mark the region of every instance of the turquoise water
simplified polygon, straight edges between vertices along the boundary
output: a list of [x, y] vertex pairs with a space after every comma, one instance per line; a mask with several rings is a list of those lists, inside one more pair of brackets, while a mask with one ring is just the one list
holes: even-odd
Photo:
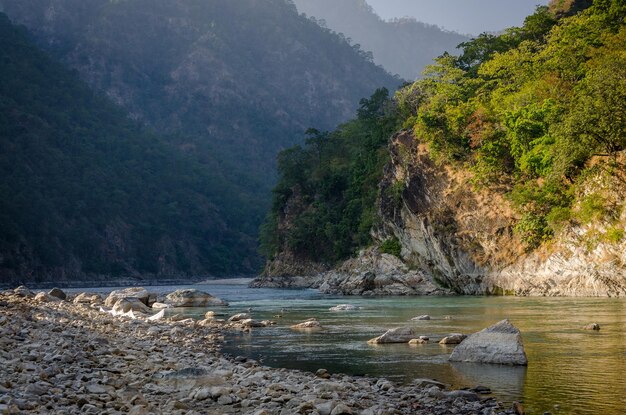
[[[250, 333], [227, 335], [223, 351], [234, 356], [243, 355], [262, 361], [264, 365], [314, 371], [322, 367], [332, 372], [385, 377], [394, 381], [407, 383], [416, 378], [433, 378], [457, 388], [480, 385], [490, 387], [497, 399], [507, 402], [522, 401], [528, 414], [626, 414], [626, 299], [478, 297], [410, 297], [363, 298], [323, 296], [313, 290], [250, 289], [241, 285], [196, 285], [195, 287], [211, 293], [230, 302], [230, 307], [213, 309], [225, 317], [251, 308], [254, 319], [272, 319], [278, 323], [275, 327], [255, 329]], [[424, 345], [369, 345], [366, 341], [394, 327], [412, 326], [418, 334], [438, 339], [452, 332], [473, 333], [506, 317], [521, 330], [529, 362], [528, 368], [493, 365], [450, 363], [447, 359], [454, 346], [442, 346], [434, 342]], [[305, 333], [291, 330], [289, 326], [311, 317], [317, 318], [325, 329], [317, 332]], [[362, 308], [353, 312], [330, 312], [328, 308], [345, 302]], [[602, 326], [599, 332], [582, 330], [582, 326], [595, 321]], [[185, 309], [184, 313], [200, 318], [206, 309]], [[413, 317], [426, 314], [432, 316], [430, 321], [409, 321]], [[172, 291], [175, 287], [150, 287], [158, 292]]]

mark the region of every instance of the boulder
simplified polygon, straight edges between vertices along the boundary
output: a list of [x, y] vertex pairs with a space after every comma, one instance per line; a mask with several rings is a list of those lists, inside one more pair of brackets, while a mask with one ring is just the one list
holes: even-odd
[[146, 289], [142, 287], [130, 287], [124, 289], [112, 291], [109, 295], [105, 300], [105, 306], [112, 307], [119, 299], [128, 298], [136, 298], [147, 306], [150, 295]]
[[463, 334], [459, 333], [454, 333], [445, 337], [439, 341], [439, 344], [446, 345], [459, 344], [464, 340], [468, 337], [467, 336]]
[[596, 323], [592, 323], [587, 325], [583, 328], [586, 330], [592, 330], [599, 331], [600, 329], [600, 325]]
[[350, 304], [340, 304], [333, 307], [329, 308], [329, 311], [355, 311], [360, 309], [360, 307]]
[[150, 309], [142, 302], [136, 298], [129, 297], [127, 298], [121, 298], [116, 301], [112, 308], [113, 314], [116, 315], [125, 314], [130, 311], [144, 313], [149, 313]]
[[315, 319], [314, 318], [305, 321], [301, 323], [294, 325], [291, 326], [292, 329], [301, 330], [306, 330], [321, 329], [322, 327], [320, 323]]
[[450, 361], [501, 364], [514, 365], [527, 365], [528, 361], [524, 349], [520, 331], [507, 320], [502, 320], [494, 325], [469, 336], [456, 347], [449, 358]]
[[79, 294], [74, 298], [73, 303], [76, 304], [93, 304], [100, 303], [102, 302], [102, 298], [99, 294], [93, 293], [88, 293], [84, 292]]
[[416, 321], [427, 320], [431, 320], [431, 317], [428, 315], [424, 315], [416, 317], [415, 317], [410, 320]]
[[216, 315], [215, 311], [207, 311], [204, 316], [206, 320], [207, 319], [213, 319], [217, 316]]
[[[237, 322], [239, 321], [251, 319], [251, 315], [247, 313], [240, 313], [232, 316], [226, 321], [231, 322]], [[206, 316], [205, 314], [205, 318], [209, 318]]]
[[35, 297], [35, 301], [42, 302], [56, 302], [61, 301], [59, 298], [55, 297], [43, 292], [39, 292]]
[[182, 290], [177, 290], [167, 295], [165, 302], [173, 307], [196, 307], [219, 306], [227, 306], [228, 303], [205, 292], [200, 291], [196, 289], [180, 289]]
[[158, 310], [169, 308], [171, 308], [171, 305], [159, 302], [156, 302], [151, 305], [151, 306], [153, 309]]
[[65, 292], [58, 288], [52, 288], [48, 293], [48, 295], [55, 297], [61, 300], [65, 300], [67, 299], [67, 295]]
[[16, 295], [23, 297], [34, 297], [34, 293], [27, 288], [27, 287], [22, 285], [14, 289], [13, 292]]
[[378, 337], [369, 340], [368, 343], [371, 344], [402, 343], [406, 343], [415, 338], [416, 337], [415, 333], [413, 329], [409, 327], [401, 327], [399, 328], [391, 329], [386, 332], [382, 335]]
[[410, 345], [427, 344], [429, 341], [426, 339], [416, 338], [418, 339], [412, 339], [408, 342]]

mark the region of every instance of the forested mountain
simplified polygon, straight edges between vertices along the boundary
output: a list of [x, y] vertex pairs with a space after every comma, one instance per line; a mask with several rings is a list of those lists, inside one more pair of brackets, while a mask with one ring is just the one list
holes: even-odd
[[[289, 274], [289, 261], [333, 265], [368, 247], [400, 257], [409, 267], [420, 270], [448, 287], [464, 293], [505, 293], [556, 295], [624, 295], [626, 289], [626, 118], [626, 5], [620, 0], [555, 1], [526, 18], [523, 27], [509, 29], [499, 35], [484, 34], [464, 44], [461, 56], [443, 55], [427, 70], [425, 78], [398, 91], [393, 99], [377, 101], [375, 112], [364, 111], [372, 102], [364, 101], [359, 117], [332, 133], [314, 135], [305, 147], [293, 148], [279, 155], [281, 178], [276, 189], [272, 214], [264, 227], [264, 248], [276, 260], [268, 265], [268, 275]], [[394, 128], [398, 133], [389, 143], [384, 135]], [[390, 161], [382, 169], [381, 160]], [[293, 169], [294, 159], [301, 168]]]
[[359, 44], [363, 50], [372, 52], [374, 62], [384, 67], [390, 72], [412, 81], [420, 75], [425, 66], [431, 63], [432, 59], [446, 52], [455, 53], [457, 45], [469, 39], [460, 34], [443, 30], [436, 26], [423, 23], [413, 18], [406, 17], [387, 21], [382, 20], [368, 4], [366, 0], [294, 0], [299, 12], [313, 17], [323, 25], [351, 39], [352, 43]]
[[395, 89], [399, 83], [380, 68], [366, 61], [360, 52], [336, 36], [297, 14], [295, 7], [282, 0], [173, 0], [138, 0], [120, 1], [98, 0], [0, 0], [0, 7], [13, 21], [24, 25], [34, 33], [40, 45], [77, 71], [87, 83], [127, 109], [131, 116], [163, 132], [186, 135], [178, 143], [181, 148], [204, 156], [211, 154], [224, 163], [220, 169], [230, 170], [229, 175], [246, 174], [259, 178], [268, 188], [274, 181], [275, 156], [278, 150], [301, 141], [304, 132], [308, 127], [332, 128], [353, 115], [359, 100], [381, 86]]
[[255, 219], [262, 214], [248, 190], [224, 177], [217, 164], [207, 165], [180, 151], [166, 139], [149, 132], [128, 118], [125, 112], [96, 94], [73, 73], [51, 59], [32, 44], [25, 30], [12, 25], [4, 14], [0, 13], [0, 215], [0, 280], [5, 281], [47, 280], [66, 281], [75, 278], [166, 276], [221, 274], [227, 272], [252, 272], [256, 266], [254, 231]]
[[275, 155], [280, 149], [303, 140], [305, 130], [312, 125], [330, 128], [353, 114], [361, 98], [380, 86], [397, 87], [398, 81], [366, 59], [363, 52], [298, 14], [294, 6], [280, 0], [227, 2], [215, 0], [33, 0], [17, 1], [0, 0], [0, 7], [14, 23], [24, 24], [31, 34], [14, 28], [4, 17], [0, 67], [2, 142], [0, 264], [3, 279], [82, 279], [92, 276], [206, 276], [256, 272], [260, 263], [256, 247], [258, 227], [269, 204], [269, 191], [275, 179]]

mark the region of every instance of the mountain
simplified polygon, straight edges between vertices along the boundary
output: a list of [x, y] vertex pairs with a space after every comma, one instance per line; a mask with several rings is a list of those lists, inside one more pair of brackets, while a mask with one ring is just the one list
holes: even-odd
[[73, 73], [38, 49], [24, 29], [13, 26], [5, 15], [0, 13], [0, 210], [0, 281], [4, 283], [23, 281], [49, 281], [64, 282], [118, 278], [167, 277], [220, 274], [231, 272], [251, 273], [256, 269], [259, 259], [255, 256], [254, 219], [243, 220], [262, 216], [263, 212], [256, 208], [250, 194], [221, 174], [216, 163], [206, 164], [182, 152], [171, 143], [171, 138], [154, 134], [128, 118], [127, 113], [94, 92]]
[[[443, 55], [425, 78], [403, 88], [391, 99], [379, 101], [374, 112], [361, 110], [358, 118], [301, 148], [290, 149], [280, 155], [280, 178], [271, 215], [263, 229], [263, 245], [271, 259], [257, 286], [315, 286], [329, 293], [380, 295], [385, 294], [445, 293], [571, 296], [626, 296], [626, 128], [626, 5], [618, 0], [595, 2], [583, 1], [555, 1], [527, 17], [522, 28], [511, 28], [499, 35], [484, 34], [465, 44], [461, 56]], [[298, 160], [299, 170], [295, 171], [290, 160]], [[386, 128], [361, 128], [373, 124]]]
[[186, 151], [194, 151], [202, 155], [213, 153], [226, 164], [221, 169], [257, 178], [269, 189], [274, 182], [275, 155], [281, 148], [302, 141], [303, 131], [312, 126], [329, 129], [352, 116], [359, 100], [381, 86], [395, 89], [399, 83], [382, 69], [365, 60], [358, 51], [339, 38], [297, 14], [294, 6], [279, 0], [241, 0], [234, 2], [215, 0], [142, 0], [120, 1], [98, 0], [0, 0], [0, 8], [15, 22], [24, 25], [34, 33], [39, 45], [79, 73], [82, 79], [126, 109], [132, 117], [160, 131], [182, 136], [178, 145]]
[[320, 24], [346, 36], [363, 49], [372, 52], [374, 62], [382, 66], [392, 73], [396, 73], [406, 80], [413, 80], [419, 77], [425, 66], [430, 64], [434, 58], [446, 52], [455, 53], [459, 44], [468, 40], [467, 37], [454, 32], [446, 31], [434, 25], [429, 25], [407, 17], [386, 21], [382, 20], [368, 4], [365, 0], [293, 0], [299, 12], [315, 18]]
[[298, 14], [294, 6], [283, 1], [129, 0], [38, 0], [14, 1], [0, 0], [0, 8], [14, 24], [24, 24], [29, 34], [3, 20], [1, 76], [3, 165], [0, 246], [2, 279], [82, 281], [93, 278], [145, 278], [192, 277], [254, 273], [262, 263], [256, 249], [258, 227], [269, 204], [269, 190], [275, 181], [275, 154], [282, 148], [303, 141], [305, 130], [313, 124], [330, 129], [353, 114], [360, 99], [382, 85], [393, 89], [399, 81], [366, 59], [362, 51]]

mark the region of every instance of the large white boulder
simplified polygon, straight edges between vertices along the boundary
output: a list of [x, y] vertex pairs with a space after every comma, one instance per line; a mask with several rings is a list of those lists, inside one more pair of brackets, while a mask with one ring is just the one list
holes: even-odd
[[146, 305], [148, 305], [148, 300], [150, 295], [146, 289], [142, 287], [131, 287], [123, 289], [112, 291], [106, 299], [105, 302], [105, 306], [112, 307], [120, 299], [131, 298], [135, 298], [137, 299]]
[[449, 359], [450, 361], [515, 365], [527, 365], [528, 361], [524, 349], [520, 331], [505, 319], [479, 332], [470, 335], [457, 346], [452, 353]]
[[228, 303], [205, 292], [194, 289], [180, 289], [167, 295], [165, 302], [173, 307], [196, 307], [219, 306], [227, 306]]
[[375, 338], [369, 340], [368, 343], [371, 344], [400, 343], [407, 343], [412, 339], [416, 338], [416, 334], [412, 328], [408, 327], [401, 327], [399, 328], [391, 329], [386, 332], [382, 335]]

